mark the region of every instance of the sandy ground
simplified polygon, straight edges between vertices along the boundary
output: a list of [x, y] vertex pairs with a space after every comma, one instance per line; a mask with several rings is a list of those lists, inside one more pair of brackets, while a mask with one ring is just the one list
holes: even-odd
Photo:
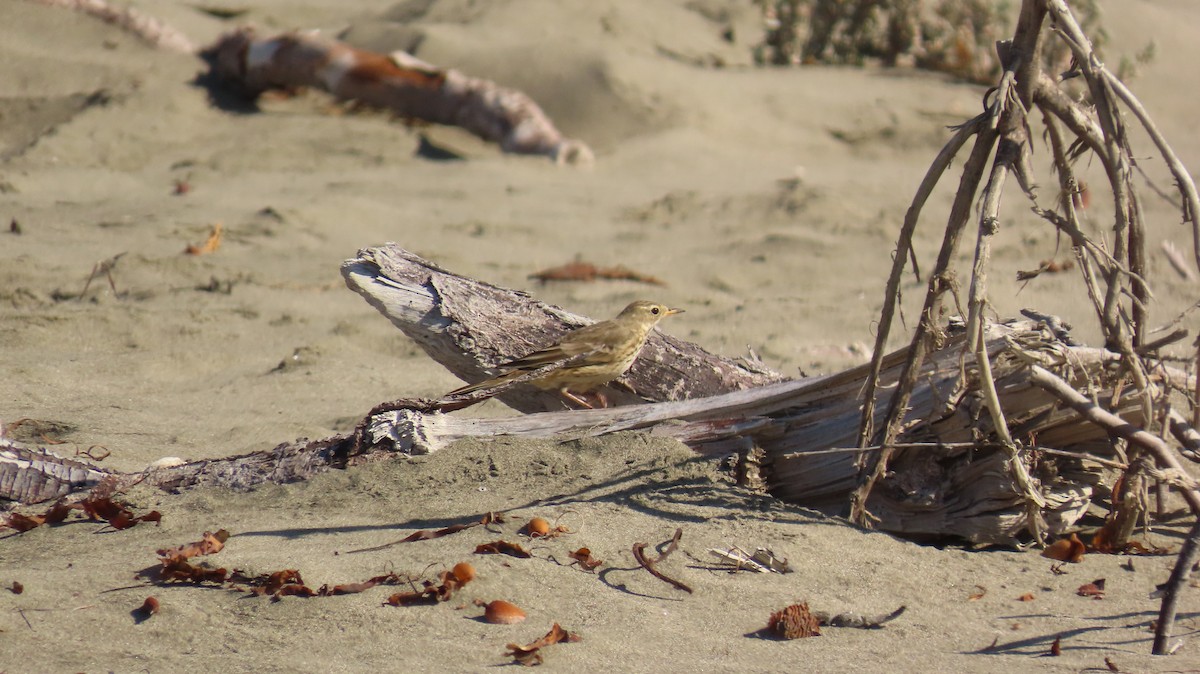
[[[953, 125], [977, 114], [983, 89], [927, 74], [834, 68], [759, 70], [749, 64], [759, 24], [750, 2], [465, 2], [347, 3], [249, 1], [238, 20], [272, 30], [323, 28], [375, 49], [414, 48], [420, 57], [528, 91], [568, 135], [588, 141], [598, 154], [594, 169], [563, 169], [544, 159], [507, 156], [455, 129], [428, 129], [431, 140], [466, 159], [436, 162], [416, 155], [418, 135], [377, 115], [344, 115], [319, 94], [264, 101], [259, 115], [221, 110], [191, 81], [203, 67], [196, 58], [154, 50], [96, 19], [14, 0], [0, 0], [0, 220], [18, 222], [21, 234], [0, 231], [0, 422], [34, 418], [11, 432], [18, 439], [61, 441], [65, 454], [99, 444], [112, 452], [104, 465], [133, 471], [162, 456], [219, 457], [345, 430], [377, 401], [442, 393], [458, 383], [341, 283], [337, 265], [360, 248], [393, 240], [455, 271], [522, 290], [580, 313], [605, 318], [640, 296], [688, 309], [663, 329], [733, 357], [752, 346], [771, 367], [787, 373], [834, 371], [866, 358], [897, 229], [917, 183]], [[632, 435], [585, 443], [468, 442], [431, 456], [397, 460], [238, 495], [204, 489], [175, 496], [138, 488], [126, 496], [139, 510], [159, 509], [164, 523], [113, 533], [79, 523], [0, 538], [0, 584], [24, 583], [23, 595], [0, 591], [0, 671], [480, 671], [505, 663], [504, 643], [533, 641], [557, 621], [584, 639], [546, 651], [551, 668], [604, 671], [1080, 671], [1113, 660], [1124, 672], [1200, 669], [1195, 641], [1170, 660], [1147, 656], [1157, 602], [1145, 597], [1167, 574], [1172, 559], [1089, 557], [1060, 576], [1036, 553], [925, 548], [739, 490], [681, 446]], [[476, 562], [480, 578], [447, 605], [411, 608], [382, 607], [388, 588], [336, 598], [271, 600], [191, 587], [125, 589], [162, 549], [220, 527], [234, 534], [213, 563], [257, 573], [297, 567], [311, 586], [357, 581], [389, 571], [429, 576], [465, 558]], [[1132, 84], [1185, 163], [1200, 164], [1194, 121], [1197, 6], [1184, 0], [1106, 3], [1112, 63], [1154, 41], [1158, 56]], [[1017, 286], [1014, 271], [1071, 254], [1016, 196], [1012, 188], [996, 246], [993, 301], [1000, 317], [1027, 306], [1064, 316], [1086, 341], [1097, 333], [1077, 277], [1063, 273]], [[879, 614], [906, 605], [908, 612], [882, 630], [827, 629], [820, 639], [778, 643], [753, 636], [771, 612], [801, 599], [820, 610]], [[1166, 203], [1147, 191], [1155, 325], [1167, 323], [1197, 298], [1156, 252], [1165, 238], [1188, 250], [1188, 233]], [[667, 281], [662, 289], [626, 282], [541, 286], [527, 275], [578, 256], [601, 265], [622, 264]], [[535, 559], [475, 557], [474, 545], [502, 536], [513, 541], [524, 518], [561, 518], [576, 534], [534, 544]], [[783, 577], [714, 571], [708, 547], [771, 547], [798, 570]], [[232, 25], [185, 3], [149, 0], [134, 5], [205, 44]], [[635, 568], [631, 545], [667, 541], [680, 526], [681, 547], [663, 566], [697, 589], [687, 596]], [[507, 524], [372, 552], [347, 553], [499, 510], [512, 514]], [[931, 200], [917, 246], [927, 268], [939, 243], [952, 185], [948, 181]], [[483, 624], [472, 601], [499, 598], [524, 606], [530, 618], [516, 627]], [[597, 576], [552, 561], [583, 545], [607, 562]], [[182, 255], [219, 221], [227, 235], [216, 255]], [[162, 600], [162, 613], [138, 625], [129, 613], [150, 593]], [[81, 294], [94, 263], [121, 253], [112, 281], [99, 277]], [[1102, 576], [1109, 581], [1104, 601], [1079, 597], [1074, 588]], [[1161, 187], [1171, 183], [1144, 143], [1144, 170]], [[1054, 185], [1042, 147], [1034, 161], [1047, 199]], [[1197, 600], [1187, 597], [1179, 632], [1198, 628]], [[909, 276], [904, 290], [910, 317], [924, 287]], [[1090, 210], [1097, 230], [1107, 227], [1102, 198]], [[1152, 539], [1170, 546], [1179, 533], [1165, 529]], [[1040, 658], [1061, 635], [1063, 656]]]

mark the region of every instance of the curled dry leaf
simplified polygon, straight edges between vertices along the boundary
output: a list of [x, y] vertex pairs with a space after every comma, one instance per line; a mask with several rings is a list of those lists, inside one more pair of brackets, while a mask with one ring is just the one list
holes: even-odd
[[[484, 605], [485, 610], [484, 617], [485, 621], [492, 624], [515, 624], [523, 621], [527, 618], [525, 612], [514, 604], [510, 602], [502, 600], [495, 600]], [[477, 604], [482, 604], [482, 602], [477, 602]]]
[[581, 637], [577, 634], [566, 631], [558, 623], [554, 623], [551, 629], [546, 635], [539, 639], [523, 646], [513, 643], [507, 644], [506, 655], [514, 658], [517, 663], [526, 666], [534, 666], [543, 662], [543, 657], [540, 652], [541, 648], [561, 642], [565, 643], [581, 641]]
[[157, 510], [138, 517], [126, 506], [113, 500], [102, 491], [94, 493], [78, 505], [91, 520], [104, 520], [112, 527], [119, 530], [130, 528], [140, 522], [144, 521], [161, 523], [161, 515]]
[[19, 595], [23, 593], [25, 587], [21, 583], [17, 581], [13, 581], [9, 589], [13, 594]]
[[72, 508], [59, 501], [53, 505], [42, 514], [29, 516], [18, 513], [10, 513], [3, 525], [22, 533], [46, 524], [56, 524], [65, 520]]
[[440, 584], [427, 580], [423, 582], [422, 589], [413, 592], [397, 593], [390, 596], [386, 603], [393, 606], [429, 605], [447, 601], [452, 597], [455, 591], [465, 585], [453, 571], [444, 571], [439, 576]]
[[241, 580], [252, 585], [258, 585], [251, 592], [260, 595], [274, 595], [280, 592], [285, 586], [292, 585], [304, 586], [304, 582], [298, 569], [285, 569], [251, 578], [246, 578]]
[[210, 234], [205, 242], [198, 246], [189, 244], [185, 249], [185, 253], [189, 255], [201, 255], [215, 252], [219, 249], [223, 236], [223, 227], [222, 223], [218, 222], [211, 226]]
[[1031, 593], [1026, 593], [1017, 598], [1019, 601], [1026, 602], [1030, 602], [1035, 600], [1035, 596]]
[[795, 639], [820, 635], [819, 622], [817, 618], [812, 615], [806, 602], [801, 602], [772, 613], [768, 621], [767, 630], [773, 634], [783, 639]]
[[603, 564], [603, 560], [597, 559], [593, 557], [590, 548], [584, 547], [568, 554], [574, 560], [573, 563], [577, 564], [583, 569], [587, 571], [593, 571]]
[[324, 586], [318, 592], [320, 596], [354, 594], [363, 592], [376, 586], [377, 582], [369, 580], [361, 583], [349, 583], [336, 585], [331, 588]]
[[976, 590], [977, 591], [968, 596], [968, 601], [977, 601], [981, 599], [986, 596], [987, 592], [987, 588], [980, 585], [975, 585]]
[[221, 551], [230, 535], [226, 530], [221, 529], [216, 532], [204, 532], [200, 541], [185, 544], [173, 549], [161, 549], [156, 552], [161, 557], [166, 557], [182, 559], [187, 559], [193, 557], [215, 554]]
[[1082, 560], [1086, 551], [1086, 547], [1076, 534], [1071, 534], [1070, 538], [1060, 540], [1049, 546], [1042, 552], [1042, 556], [1048, 558], [1061, 562], [1078, 563]]
[[518, 544], [500, 540], [495, 541], [478, 545], [475, 550], [475, 554], [505, 554], [520, 558], [531, 558], [531, 553]]
[[1084, 584], [1077, 589], [1078, 596], [1090, 597], [1099, 600], [1104, 598], [1104, 589], [1106, 581], [1105, 578], [1097, 579], [1090, 583]]
[[10, 513], [5, 522], [6, 527], [14, 529], [19, 532], [25, 532], [38, 527], [45, 523], [45, 519], [38, 515], [28, 516], [18, 513]]
[[302, 584], [285, 584], [271, 595], [273, 599], [278, 599], [287, 596], [293, 596], [305, 598], [318, 596], [318, 593], [307, 586]]
[[176, 581], [198, 583], [208, 582], [223, 583], [228, 577], [228, 571], [224, 568], [209, 568], [192, 565], [182, 558], [172, 558], [162, 559], [162, 566], [159, 570], [159, 580], [163, 582]]

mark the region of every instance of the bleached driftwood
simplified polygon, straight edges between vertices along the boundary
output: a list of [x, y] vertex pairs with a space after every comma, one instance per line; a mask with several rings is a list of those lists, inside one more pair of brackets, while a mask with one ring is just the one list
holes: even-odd
[[154, 47], [184, 53], [195, 53], [196, 47], [186, 35], [167, 24], [132, 7], [117, 6], [105, 0], [36, 0], [39, 4], [75, 10], [114, 25], [136, 36]]
[[[858, 479], [856, 438], [861, 388], [871, 368], [866, 365], [825, 377], [793, 381], [704, 352], [694, 345], [656, 333], [627, 379], [639, 397], [664, 401], [594, 410], [566, 410], [554, 395], [529, 387], [514, 387], [499, 396], [507, 403], [533, 413], [510, 418], [482, 419], [446, 414], [431, 400], [398, 401], [364, 419], [356, 433], [313, 442], [284, 444], [269, 452], [182, 465], [124, 477], [175, 490], [201, 484], [246, 488], [265, 482], [288, 482], [392, 453], [431, 453], [464, 436], [583, 437], [638, 429], [677, 438], [706, 456], [736, 455], [744, 476], [756, 475], [770, 492], [789, 501], [820, 507], [843, 506]], [[888, 473], [873, 492], [870, 505], [885, 530], [912, 535], [955, 535], [977, 541], [1013, 541], [1027, 527], [1029, 495], [1017, 487], [1009, 455], [992, 433], [973, 355], [962, 351], [965, 334], [944, 335], [923, 366]], [[1120, 466], [1105, 430], [1085, 421], [1030, 380], [1033, 365], [1050, 369], [1074, 383], [1089, 380], [1101, 405], [1109, 405], [1117, 355], [1100, 349], [1067, 346], [1037, 322], [990, 326], [985, 336], [991, 374], [1014, 439], [1037, 438], [1037, 445], [1023, 444], [1017, 460], [1031, 478], [1049, 533], [1062, 532], [1082, 514], [1107, 466]], [[483, 377], [495, 363], [540, 346], [584, 320], [510, 291], [449, 273], [393, 245], [365, 250], [342, 266], [346, 282], [448, 368], [468, 380]], [[882, 359], [881, 391], [888, 391], [897, 380], [906, 355], [898, 351]], [[1131, 423], [1140, 423], [1138, 396], [1126, 395], [1115, 410]], [[643, 402], [627, 393], [624, 402]]]
[[[532, 299], [528, 295], [453, 274], [393, 244], [360, 251], [358, 257], [346, 261], [341, 269], [347, 284], [423, 348], [430, 357], [467, 382], [476, 382], [498, 373], [494, 367], [554, 343], [564, 333], [593, 321]], [[706, 352], [698, 346], [654, 330], [635, 364], [622, 380], [637, 394], [611, 384], [600, 389], [614, 406], [647, 400], [662, 401], [698, 398], [783, 380], [784, 376], [751, 363], [735, 361]], [[505, 403], [525, 413], [565, 408], [558, 394], [527, 387], [514, 387], [497, 396]]]
[[201, 53], [218, 79], [254, 98], [269, 89], [319, 88], [342, 100], [351, 101], [390, 111], [399, 117], [461, 127], [481, 138], [496, 143], [506, 152], [545, 155], [562, 164], [588, 164], [595, 160], [589, 147], [580, 141], [564, 138], [539, 106], [527, 94], [451, 69], [438, 68], [401, 51], [385, 54], [367, 51], [312, 33], [286, 33], [268, 38], [258, 37], [252, 28], [241, 28], [224, 35]]
[[77, 491], [94, 486], [111, 473], [81, 462], [61, 457], [44, 450], [28, 448], [0, 437], [0, 498], [25, 503], [33, 503], [56, 499]]

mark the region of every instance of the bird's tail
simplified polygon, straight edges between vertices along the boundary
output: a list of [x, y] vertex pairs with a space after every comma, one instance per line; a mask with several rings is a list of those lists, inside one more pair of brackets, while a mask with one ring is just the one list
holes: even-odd
[[461, 398], [482, 390], [501, 387], [524, 374], [521, 370], [514, 370], [485, 380], [477, 383], [461, 387], [443, 395], [441, 399], [456, 398]]

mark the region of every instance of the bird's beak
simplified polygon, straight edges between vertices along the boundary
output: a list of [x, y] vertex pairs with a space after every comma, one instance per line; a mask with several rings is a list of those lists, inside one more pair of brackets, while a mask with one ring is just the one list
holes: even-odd
[[664, 316], [668, 316], [677, 314], [684, 313], [684, 309], [672, 308], [666, 308]]

